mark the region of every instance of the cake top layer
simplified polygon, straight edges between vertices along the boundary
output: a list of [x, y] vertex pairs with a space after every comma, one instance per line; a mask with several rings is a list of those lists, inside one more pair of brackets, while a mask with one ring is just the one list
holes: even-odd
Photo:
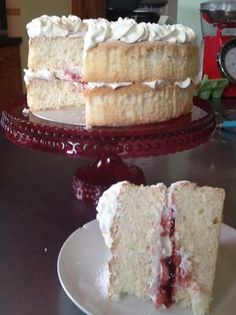
[[179, 43], [194, 42], [196, 38], [194, 31], [190, 28], [181, 24], [169, 25], [163, 25], [156, 23], [143, 23], [145, 22], [137, 23], [134, 19], [124, 18], [120, 18], [114, 22], [109, 22], [108, 20], [100, 18], [98, 19], [89, 19], [81, 20], [79, 17], [72, 15], [60, 17], [43, 15], [43, 16], [34, 19], [29, 23], [27, 25], [27, 31], [30, 38], [39, 37], [54, 37], [77, 36], [84, 37], [84, 46], [86, 51], [94, 47], [99, 43], [109, 40], [118, 40], [127, 43], [133, 43], [145, 41], [166, 41], [172, 43]]

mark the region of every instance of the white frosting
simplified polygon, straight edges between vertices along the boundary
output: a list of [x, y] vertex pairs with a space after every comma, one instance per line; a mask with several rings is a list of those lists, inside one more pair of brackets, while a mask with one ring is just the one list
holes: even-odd
[[120, 18], [115, 22], [111, 22], [111, 39], [116, 40], [120, 40], [127, 43], [133, 43], [143, 41], [156, 41], [165, 40], [169, 42], [178, 43], [182, 43], [194, 41], [196, 37], [192, 29], [189, 28], [180, 24], [172, 25], [163, 25], [155, 23], [137, 23], [135, 20], [126, 18]]
[[126, 43], [133, 43], [148, 40], [149, 36], [148, 24], [143, 22], [141, 23], [136, 23], [136, 21], [132, 19], [125, 18], [125, 19], [120, 18], [115, 22], [111, 22], [111, 39], [114, 40], [118, 40], [122, 41]]
[[119, 40], [126, 43], [134, 43], [144, 41], [162, 41], [164, 40], [173, 43], [183, 43], [195, 41], [196, 37], [195, 34], [191, 28], [184, 26], [180, 24], [172, 25], [163, 25], [152, 23], [137, 23], [135, 20], [127, 18], [119, 18], [117, 21], [109, 23], [108, 21], [103, 19], [93, 20], [89, 20], [88, 26], [88, 30], [85, 35], [84, 42], [84, 46], [85, 52], [100, 43], [108, 39], [115, 40]]
[[109, 22], [105, 19], [92, 19], [84, 20], [84, 22], [87, 26], [87, 30], [84, 37], [84, 50], [85, 52], [94, 47], [98, 44], [105, 41], [109, 38], [110, 32], [110, 26]]
[[69, 69], [67, 70], [62, 69], [57, 71], [52, 72], [48, 70], [46, 68], [44, 69], [40, 69], [36, 71], [33, 71], [28, 69], [24, 69], [24, 74], [25, 72], [24, 79], [26, 85], [28, 85], [29, 84], [31, 80], [35, 79], [48, 80], [52, 80], [59, 79], [59, 80], [72, 82], [78, 84], [82, 84], [84, 87], [88, 85], [87, 84], [81, 80], [81, 75], [80, 68], [76, 69], [76, 68], [70, 71]]
[[99, 223], [99, 226], [105, 241], [106, 247], [111, 248], [113, 240], [111, 236], [111, 234], [110, 230], [113, 220], [114, 217], [116, 213], [118, 204], [117, 203], [117, 197], [120, 191], [122, 186], [127, 182], [123, 181], [113, 185], [107, 190], [106, 190], [100, 198], [99, 201], [97, 208], [97, 219]]
[[129, 86], [133, 84], [133, 82], [116, 82], [112, 83], [98, 82], [88, 82], [88, 86], [87, 84], [88, 89], [94, 89], [102, 87], [109, 87], [113, 89], [113, 90], [118, 88], [121, 87]]
[[143, 82], [143, 84], [148, 86], [152, 89], [155, 89], [166, 84], [168, 82], [164, 80], [155, 80], [153, 81], [147, 81]]
[[[24, 69], [25, 74], [24, 76], [24, 80], [27, 86], [31, 80], [35, 78], [45, 80], [59, 79], [61, 80], [81, 83], [81, 75], [80, 68], [74, 69], [70, 71], [62, 69], [57, 71], [53, 73], [46, 69], [42, 69], [34, 71], [28, 69]], [[111, 83], [103, 82], [90, 82], [86, 83], [82, 83], [89, 89], [94, 89], [102, 87], [109, 87], [114, 90], [120, 87], [124, 87], [132, 85], [135, 82], [109, 82]], [[152, 89], [156, 89], [168, 83], [168, 81], [164, 80], [156, 80], [143, 82], [141, 83], [148, 86]], [[192, 79], [188, 78], [184, 81], [174, 82], [181, 88], [187, 88], [191, 83]]]
[[44, 15], [34, 19], [26, 25], [27, 30], [29, 38], [40, 37], [63, 37], [65, 36], [78, 34], [84, 30], [84, 26], [83, 22], [79, 17], [72, 15], [60, 17], [56, 16], [50, 16]]
[[163, 25], [156, 23], [143, 23], [145, 22], [137, 23], [134, 19], [124, 18], [120, 18], [114, 22], [110, 22], [105, 19], [92, 19], [82, 20], [76, 16], [71, 15], [61, 17], [44, 15], [35, 19], [27, 24], [27, 31], [30, 38], [33, 38], [39, 36], [51, 37], [76, 36], [82, 36], [84, 31], [84, 50], [85, 52], [103, 42], [107, 40], [118, 40], [127, 43], [134, 43], [144, 41], [167, 41], [173, 43], [180, 43], [193, 42], [196, 38], [195, 34], [191, 28], [179, 24], [171, 25]]
[[[121, 87], [129, 86], [135, 83], [133, 82], [115, 82], [111, 83], [103, 82], [88, 82], [87, 88], [92, 89], [94, 89], [102, 87], [109, 87], [113, 89], [113, 90], [118, 88]], [[151, 88], [152, 89], [156, 89], [160, 87], [169, 83], [171, 83], [169, 81], [165, 80], [153, 80], [155, 81], [150, 81], [140, 82], [143, 84]], [[192, 79], [190, 78], [184, 79], [186, 80], [175, 82], [174, 84], [183, 89], [189, 87], [192, 81]]]
[[172, 199], [172, 196], [174, 192], [180, 185], [183, 185], [191, 182], [186, 180], [182, 180], [180, 181], [176, 181], [176, 182], [171, 184], [171, 185], [168, 189], [168, 207], [173, 209], [174, 210], [175, 210], [175, 206]]
[[32, 79], [36, 78], [44, 80], [52, 80], [54, 77], [52, 73], [48, 70], [47, 69], [43, 69], [36, 71], [35, 72], [29, 69], [24, 69], [25, 74], [24, 75], [24, 80], [26, 85], [28, 85]]
[[182, 81], [176, 82], [175, 81], [175, 85], [179, 86], [182, 90], [183, 89], [189, 87], [191, 83], [191, 78], [188, 77], [188, 78]]

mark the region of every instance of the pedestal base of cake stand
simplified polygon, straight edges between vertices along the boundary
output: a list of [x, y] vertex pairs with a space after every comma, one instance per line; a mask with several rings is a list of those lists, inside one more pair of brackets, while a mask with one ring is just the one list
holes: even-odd
[[99, 159], [93, 164], [84, 166], [78, 169], [74, 175], [72, 184], [74, 196], [79, 200], [83, 201], [90, 202], [96, 205], [100, 196], [107, 189], [113, 184], [117, 183], [117, 182], [126, 180], [130, 182], [138, 185], [142, 184], [146, 184], [145, 178], [143, 173], [141, 169], [136, 166], [132, 165], [128, 165], [122, 161], [122, 159], [118, 157], [106, 157]]
[[[194, 104], [191, 113], [169, 121], [138, 126], [116, 127], [101, 127], [87, 128], [74, 122], [74, 117], [81, 117], [70, 108], [68, 114], [66, 109], [61, 112], [58, 119], [58, 110], [50, 114], [46, 111], [37, 116], [31, 113], [25, 116], [22, 111], [27, 105], [25, 97], [15, 101], [14, 108], [9, 112], [3, 111], [0, 121], [2, 127], [7, 138], [14, 143], [26, 148], [30, 148], [52, 153], [61, 154], [69, 157], [86, 158], [101, 158], [93, 165], [86, 166], [77, 170], [73, 180], [73, 190], [76, 197], [80, 200], [96, 203], [103, 191], [118, 181], [127, 180], [136, 184], [146, 183], [141, 170], [135, 166], [128, 166], [120, 159], [134, 158], [164, 155], [194, 148], [206, 142], [215, 130], [216, 124], [214, 114], [211, 105], [206, 101], [196, 98], [192, 99]], [[63, 121], [63, 117], [73, 117], [72, 121]]]

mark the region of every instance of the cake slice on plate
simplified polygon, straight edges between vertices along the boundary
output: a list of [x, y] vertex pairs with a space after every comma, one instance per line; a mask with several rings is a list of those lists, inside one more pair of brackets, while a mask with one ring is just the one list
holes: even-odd
[[178, 303], [193, 310], [194, 315], [203, 315], [209, 311], [217, 257], [219, 233], [222, 220], [222, 214], [225, 192], [222, 188], [199, 187], [195, 184], [187, 181], [173, 183], [168, 189], [163, 183], [150, 186], [138, 186], [123, 181], [110, 187], [100, 198], [97, 208], [97, 219], [106, 244], [110, 250], [111, 256], [108, 262], [108, 274], [107, 295], [112, 299], [118, 299], [124, 294], [135, 295], [139, 298], [147, 300], [151, 299], [157, 307], [162, 306], [169, 308], [173, 303]]

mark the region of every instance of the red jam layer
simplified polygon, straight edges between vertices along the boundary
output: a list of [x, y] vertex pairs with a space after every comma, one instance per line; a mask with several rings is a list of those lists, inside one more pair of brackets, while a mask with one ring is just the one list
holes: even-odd
[[161, 259], [162, 271], [162, 276], [160, 282], [159, 289], [156, 302], [157, 306], [162, 305], [163, 305], [167, 308], [168, 308], [172, 305], [173, 301], [173, 297], [175, 292], [175, 285], [177, 278], [177, 270], [180, 263], [180, 256], [174, 250], [174, 252], [171, 256], [164, 258]]
[[83, 89], [87, 88], [87, 82], [83, 81], [82, 78], [81, 74], [69, 71], [70, 70], [64, 70], [63, 72], [64, 80], [66, 80], [70, 82], [74, 82], [80, 84]]
[[170, 237], [172, 243], [172, 247], [173, 251], [171, 256], [162, 257], [160, 261], [162, 269], [162, 273], [158, 282], [158, 289], [156, 299], [156, 306], [163, 305], [167, 308], [170, 307], [173, 302], [173, 297], [175, 288], [176, 278], [177, 269], [180, 263], [180, 259], [176, 252], [174, 235], [175, 231], [175, 222], [174, 211], [172, 208], [169, 215], [163, 214], [161, 221], [161, 224], [163, 228], [162, 237], [166, 237], [166, 236]]
[[165, 213], [162, 215], [161, 224], [163, 228], [162, 237], [169, 237], [172, 243], [172, 254], [169, 256], [161, 258], [160, 262], [162, 270], [158, 283], [158, 288], [156, 298], [156, 305], [158, 306], [163, 305], [167, 308], [171, 306], [174, 302], [173, 298], [175, 293], [176, 283], [177, 283], [184, 287], [188, 287], [190, 282], [190, 272], [185, 273], [181, 270], [180, 266], [181, 262], [181, 257], [176, 247], [175, 236], [175, 218], [174, 211], [172, 208], [169, 213]]

